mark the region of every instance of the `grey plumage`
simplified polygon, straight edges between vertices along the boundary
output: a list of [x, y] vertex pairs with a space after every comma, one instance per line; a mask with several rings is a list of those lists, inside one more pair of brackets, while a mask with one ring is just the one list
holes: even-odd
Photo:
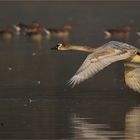
[[138, 64], [125, 63], [125, 81], [127, 86], [128, 86], [135, 91], [140, 92], [140, 65]]
[[[88, 79], [93, 76], [100, 71], [109, 65], [117, 61], [124, 60], [125, 60], [131, 57], [136, 55], [137, 51], [138, 53], [139, 51], [136, 47], [129, 45], [128, 44], [116, 41], [112, 41], [108, 43], [107, 43], [100, 47], [94, 50], [93, 53], [89, 54], [81, 66], [73, 77], [69, 80], [69, 85], [70, 83], [73, 87], [74, 86], [87, 79]], [[130, 86], [130, 82], [128, 82], [127, 85]], [[139, 89], [140, 91], [140, 88]]]

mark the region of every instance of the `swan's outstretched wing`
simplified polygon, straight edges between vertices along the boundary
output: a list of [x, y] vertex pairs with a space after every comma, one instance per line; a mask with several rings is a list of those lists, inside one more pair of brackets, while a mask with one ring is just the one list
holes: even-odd
[[112, 63], [117, 61], [126, 59], [130, 57], [135, 54], [136, 50], [132, 49], [118, 49], [114, 47], [101, 47], [99, 48], [91, 54], [89, 55], [88, 56], [84, 62], [76, 73], [68, 82], [74, 86], [87, 79], [91, 77], [104, 68]]
[[140, 94], [140, 65], [138, 64], [127, 63], [126, 65], [125, 63], [125, 81], [127, 86], [128, 86], [135, 91], [139, 92]]

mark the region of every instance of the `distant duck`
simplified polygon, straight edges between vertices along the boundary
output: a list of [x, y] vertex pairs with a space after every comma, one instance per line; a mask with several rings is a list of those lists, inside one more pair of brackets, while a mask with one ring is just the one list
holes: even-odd
[[17, 34], [24, 33], [24, 34], [29, 33], [38, 32], [40, 29], [40, 31], [44, 30], [44, 27], [37, 21], [32, 21], [32, 23], [28, 25], [26, 24], [20, 23], [16, 25], [14, 25], [14, 27], [16, 31]]
[[25, 34], [32, 33], [40, 32], [44, 32], [44, 28], [42, 27], [35, 27], [30, 25], [30, 26], [27, 27], [25, 31]]
[[78, 45], [64, 44], [59, 43], [59, 45], [58, 43], [55, 47], [51, 48], [52, 50], [65, 51], [73, 50], [76, 51], [91, 52], [92, 52], [96, 49], [95, 48], [87, 46]]
[[26, 36], [30, 38], [32, 41], [40, 43], [42, 41], [43, 37], [43, 32], [44, 30], [39, 28], [35, 28], [37, 29], [32, 31], [31, 30], [27, 32], [26, 31]]
[[106, 40], [107, 39], [112, 37], [117, 38], [128, 38], [130, 34], [131, 28], [129, 25], [125, 25], [121, 28], [119, 29], [113, 28], [115, 29], [107, 29], [104, 31], [105, 35]]
[[49, 39], [53, 38], [57, 38], [65, 40], [68, 40], [70, 35], [70, 33], [69, 33], [72, 28], [72, 26], [68, 24], [65, 24], [62, 29], [48, 28], [45, 30], [46, 34], [46, 38]]
[[25, 36], [29, 38], [33, 41], [37, 43], [40, 43], [42, 41], [43, 35], [43, 31], [45, 35], [45, 31], [43, 26], [37, 21], [31, 21], [33, 22], [29, 25], [20, 23], [15, 26], [17, 32], [23, 33]]
[[17, 35], [18, 35], [25, 32], [29, 25], [27, 25], [22, 23], [18, 23], [18, 24], [13, 26]]
[[93, 51], [91, 54], [89, 54], [81, 66], [73, 77], [69, 80], [69, 85], [70, 83], [73, 87], [74, 86], [90, 78], [109, 65], [118, 61], [122, 61], [124, 62], [125, 72], [124, 71], [125, 77], [125, 81], [127, 86], [128, 86], [135, 91], [139, 92], [140, 94], [140, 50], [137, 48], [131, 45], [124, 43], [116, 41], [111, 41], [94, 50]]
[[13, 33], [13, 28], [10, 26], [6, 26], [6, 27], [0, 30], [0, 35], [2, 38], [3, 39], [7, 41], [12, 39], [14, 34]]
[[42, 25], [39, 21], [35, 20], [34, 19], [31, 23], [31, 26], [34, 27], [39, 28], [37, 27], [42, 27]]

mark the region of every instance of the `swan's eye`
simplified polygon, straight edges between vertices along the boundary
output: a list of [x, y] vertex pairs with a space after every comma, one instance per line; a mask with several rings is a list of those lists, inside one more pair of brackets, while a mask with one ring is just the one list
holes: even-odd
[[57, 47], [59, 47], [59, 44], [57, 44]]

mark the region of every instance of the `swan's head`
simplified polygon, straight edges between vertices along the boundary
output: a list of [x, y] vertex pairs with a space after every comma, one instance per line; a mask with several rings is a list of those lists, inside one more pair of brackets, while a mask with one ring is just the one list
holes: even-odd
[[60, 43], [56, 45], [56, 46], [50, 49], [54, 50], [63, 51], [70, 49], [69, 48], [68, 46], [61, 43]]

